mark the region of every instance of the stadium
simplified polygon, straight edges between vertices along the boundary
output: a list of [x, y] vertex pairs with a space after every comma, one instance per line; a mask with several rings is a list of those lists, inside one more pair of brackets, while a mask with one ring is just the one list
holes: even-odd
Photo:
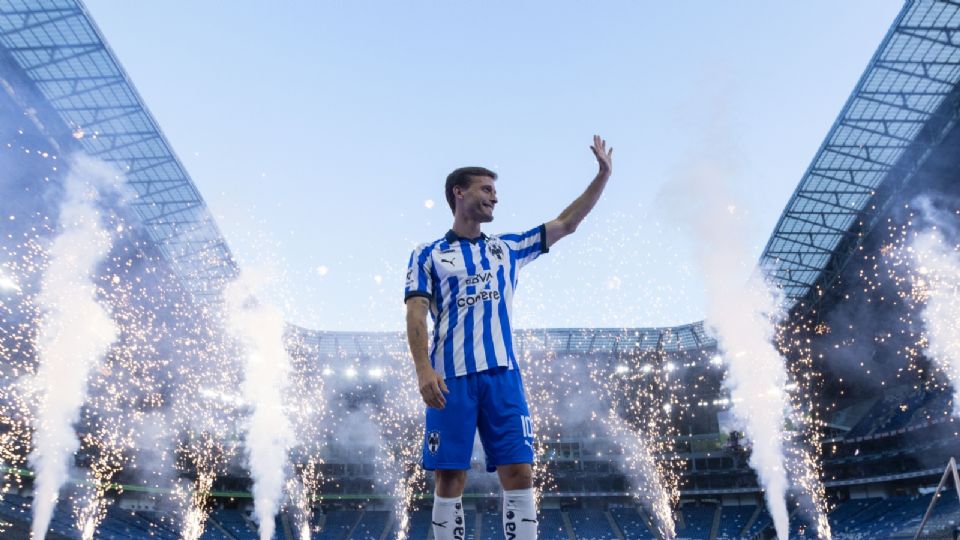
[[[246, 296], [236, 302], [249, 319], [211, 316], [241, 271], [197, 188], [80, 0], [14, 0], [0, 3], [0, 162], [4, 171], [0, 268], [0, 463], [3, 468], [0, 537], [29, 539], [40, 514], [49, 516], [46, 538], [245, 540], [264, 537], [254, 481], [243, 459], [250, 436], [239, 428], [252, 409], [244, 397], [237, 341], [224, 328], [269, 335], [285, 349], [299, 400], [284, 395], [285, 421], [266, 418], [266, 431], [298, 433], [277, 483], [284, 493], [271, 515], [272, 539], [430, 539], [431, 478], [419, 468], [422, 404], [412, 382], [405, 334], [392, 332], [332, 332], [281, 323]], [[758, 262], [787, 306], [771, 337], [786, 369], [780, 457], [788, 486], [781, 495], [790, 531], [778, 531], [770, 501], [774, 499], [757, 458], [765, 450], [733, 412], [743, 401], [725, 381], [728, 357], [708, 321], [666, 328], [536, 328], [515, 330], [515, 350], [541, 376], [524, 375], [536, 423], [540, 537], [546, 540], [683, 539], [714, 540], [788, 538], [957, 538], [960, 531], [960, 481], [954, 459], [960, 452], [954, 385], [960, 384], [946, 359], [958, 355], [958, 336], [949, 294], [956, 300], [960, 143], [960, 4], [944, 0], [907, 0], [796, 186]], [[499, 488], [493, 478], [470, 484], [464, 496], [467, 539], [502, 539]], [[85, 388], [62, 387], [43, 398], [35, 382], [58, 381], [57, 370], [77, 369], [78, 360], [48, 368], [38, 359], [64, 357], [64, 350], [103, 359], [88, 366]], [[56, 279], [56, 269], [90, 259], [91, 283]], [[71, 402], [80, 413], [56, 439], [57, 411]], [[73, 181], [79, 174], [100, 186], [97, 205]], [[474, 451], [473, 477], [483, 478], [482, 451]], [[97, 311], [93, 297], [111, 306], [108, 318]], [[59, 233], [63, 224], [76, 224], [76, 236]]]

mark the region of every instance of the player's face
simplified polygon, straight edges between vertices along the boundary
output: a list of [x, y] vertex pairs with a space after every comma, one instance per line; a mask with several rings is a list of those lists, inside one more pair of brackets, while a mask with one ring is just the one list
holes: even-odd
[[463, 202], [467, 215], [478, 222], [489, 222], [493, 220], [493, 213], [495, 205], [498, 202], [493, 178], [482, 176], [475, 176], [469, 186], [463, 193], [464, 197]]

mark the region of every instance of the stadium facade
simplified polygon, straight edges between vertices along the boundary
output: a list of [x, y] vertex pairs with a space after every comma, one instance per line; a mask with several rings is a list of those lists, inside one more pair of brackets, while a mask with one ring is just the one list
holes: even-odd
[[[818, 442], [824, 482], [835, 508], [830, 516], [836, 538], [912, 537], [948, 460], [960, 452], [951, 394], [930, 370], [904, 368], [925, 365], [922, 353], [907, 363], [902, 352], [916, 342], [916, 332], [897, 323], [907, 307], [884, 300], [893, 292], [885, 286], [864, 286], [864, 278], [891, 247], [890, 234], [917, 220], [916, 200], [956, 201], [960, 148], [960, 5], [949, 1], [915, 0], [906, 2], [798, 184], [764, 250], [759, 263], [788, 297], [791, 319], [807, 346], [786, 351], [792, 363], [811, 359], [818, 377], [816, 407], [823, 415], [823, 438]], [[223, 283], [236, 273], [236, 265], [201, 196], [83, 5], [72, 0], [10, 1], [0, 2], [0, 144], [5, 181], [21, 193], [2, 214], [46, 214], [48, 201], [34, 185], [40, 180], [56, 184], [63, 171], [49, 160], [78, 151], [110, 163], [123, 173], [137, 196], [123, 209], [138, 226], [121, 243], [140, 264], [156, 267], [156, 283], [143, 286], [176, 290], [179, 300], [201, 306], [218, 300]], [[670, 412], [674, 432], [661, 460], [679, 461], [681, 498], [677, 510], [679, 538], [770, 538], [771, 524], [756, 477], [748, 464], [750, 449], [728, 422], [729, 396], [723, 391], [717, 344], [701, 322], [669, 328], [607, 329], [528, 329], [517, 332], [517, 351], [526, 360], [586, 359], [611, 379], [646, 372], [667, 376], [679, 392], [680, 406]], [[652, 518], [632, 497], [630, 480], [618, 465], [617, 445], [581, 425], [545, 442], [544, 461], [555, 483], [543, 499], [541, 538], [657, 538]], [[324, 482], [315, 538], [387, 538], [395, 526], [388, 497], [377, 487], [378, 464], [359, 451], [365, 441], [334, 447], [324, 456]], [[290, 351], [323, 377], [351, 379], [343, 385], [356, 408], [383, 400], [385, 381], [377, 367], [407, 360], [403, 334], [326, 332], [289, 327]], [[178, 538], [177, 525], [159, 517], [129, 484], [102, 525], [103, 538]], [[217, 506], [203, 538], [254, 538], [242, 508], [248, 503], [249, 480], [239, 468], [216, 483]], [[466, 498], [476, 538], [499, 538], [495, 490], [481, 482]], [[29, 518], [29, 488], [0, 502], [0, 515], [14, 536]], [[960, 502], [947, 498], [937, 505], [928, 530], [942, 532], [956, 526]], [[410, 537], [429, 538], [427, 513], [416, 511]], [[63, 515], [50, 536], [79, 538]], [[5, 223], [5, 234], [29, 237], [31, 224]], [[798, 538], [813, 538], [809, 525], [796, 518], [791, 533]], [[281, 536], [294, 537], [287, 516], [279, 517]], [[11, 308], [3, 324], [24, 323]], [[869, 346], [849, 347], [855, 337]]]

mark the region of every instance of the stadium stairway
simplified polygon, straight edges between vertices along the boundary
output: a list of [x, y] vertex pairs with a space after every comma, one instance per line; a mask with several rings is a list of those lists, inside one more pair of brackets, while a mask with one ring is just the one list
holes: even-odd
[[710, 529], [709, 536], [709, 540], [716, 540], [719, 532], [721, 523], [722, 505], [717, 505], [714, 514], [712, 523]]
[[764, 511], [764, 506], [758, 505], [756, 509], [749, 519], [740, 532], [740, 536], [746, 536], [753, 526], [755, 522], [759, 519], [761, 515]]
[[604, 512], [604, 515], [608, 522], [614, 534], [618, 540], [626, 540], [626, 538], [616, 522], [616, 520], [609, 510]]
[[640, 539], [649, 540], [654, 540], [658, 538], [650, 524], [650, 521], [646, 514], [638, 508], [616, 508], [609, 510], [616, 523], [617, 530], [621, 531], [625, 538], [631, 540], [636, 540]]
[[296, 538], [296, 536], [293, 531], [294, 528], [291, 523], [291, 519], [289, 515], [283, 512], [280, 516], [280, 523], [284, 538], [287, 540], [292, 540]]
[[564, 528], [568, 537], [568, 540], [577, 540], [574, 531], [573, 525], [567, 512], [562, 512], [561, 510], [560, 514], [561, 520], [564, 524]]

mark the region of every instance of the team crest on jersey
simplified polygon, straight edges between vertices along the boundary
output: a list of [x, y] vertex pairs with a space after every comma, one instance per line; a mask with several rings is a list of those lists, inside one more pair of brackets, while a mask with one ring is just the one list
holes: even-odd
[[499, 243], [495, 242], [491, 242], [488, 246], [489, 251], [493, 256], [497, 257], [497, 259], [502, 261], [503, 254], [503, 250]]
[[439, 449], [440, 441], [440, 433], [437, 431], [432, 431], [428, 433], [427, 442], [427, 446], [429, 451], [432, 455], [436, 455]]

